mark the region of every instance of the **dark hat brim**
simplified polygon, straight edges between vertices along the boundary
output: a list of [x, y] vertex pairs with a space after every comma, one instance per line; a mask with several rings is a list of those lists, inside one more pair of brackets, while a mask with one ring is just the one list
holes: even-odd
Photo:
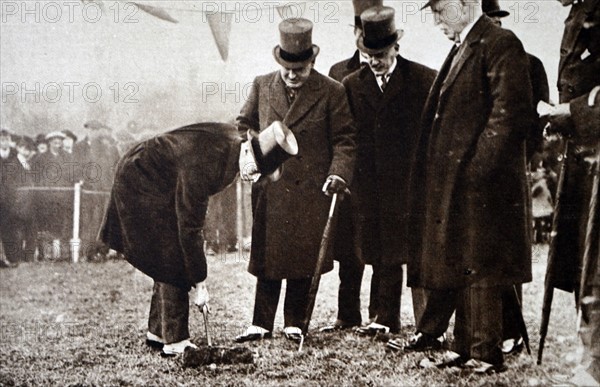
[[283, 59], [281, 55], [281, 46], [277, 45], [273, 50], [273, 55], [276, 61], [281, 65], [287, 68], [294, 69], [305, 67], [309, 63], [313, 61], [317, 57], [320, 52], [320, 48], [317, 45], [313, 44], [312, 49], [313, 52], [311, 56], [305, 60], [294, 62]]
[[486, 13], [487, 16], [492, 17], [498, 17], [503, 18], [509, 16], [510, 14], [509, 12], [501, 9], [497, 9], [499, 10], [494, 10]]
[[429, 1], [420, 9], [421, 11], [429, 7], [431, 7], [432, 4], [440, 0], [431, 0]]
[[399, 40], [403, 37], [404, 32], [401, 28], [396, 31], [396, 38], [394, 39], [388, 44], [379, 48], [372, 48], [365, 46], [364, 41], [364, 35], [360, 36], [357, 42], [357, 46], [360, 51], [367, 54], [371, 55], [375, 55], [385, 51], [397, 44]]

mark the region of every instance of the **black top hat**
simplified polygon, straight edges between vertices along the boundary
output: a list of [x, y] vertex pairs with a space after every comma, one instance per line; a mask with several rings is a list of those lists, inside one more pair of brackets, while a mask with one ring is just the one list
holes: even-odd
[[355, 27], [362, 28], [362, 24], [360, 16], [364, 11], [372, 7], [379, 6], [383, 6], [383, 0], [353, 0], [354, 13], [355, 17]]
[[269, 175], [277, 171], [286, 160], [298, 153], [298, 146], [297, 141], [292, 131], [280, 121], [275, 121], [268, 127], [260, 132], [258, 136], [251, 139], [252, 149], [257, 165], [259, 172], [264, 175]]
[[363, 33], [359, 38], [357, 44], [359, 49], [367, 54], [372, 55], [385, 51], [398, 42], [403, 35], [403, 30], [396, 29], [395, 22], [395, 13], [394, 8], [383, 6], [381, 7], [373, 7], [368, 9], [361, 14], [361, 18], [363, 29]]
[[280, 45], [276, 46], [273, 51], [273, 55], [278, 63], [287, 68], [300, 68], [313, 61], [319, 53], [320, 49], [317, 45], [312, 44], [312, 33], [313, 25], [311, 21], [301, 18], [289, 19], [284, 20], [279, 24], [280, 38]]
[[482, 10], [487, 16], [494, 17], [498, 17], [502, 18], [507, 16], [511, 14], [507, 11], [500, 8], [498, 0], [482, 0]]

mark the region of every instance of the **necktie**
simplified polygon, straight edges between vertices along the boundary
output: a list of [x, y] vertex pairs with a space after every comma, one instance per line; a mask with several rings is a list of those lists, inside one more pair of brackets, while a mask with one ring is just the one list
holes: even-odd
[[459, 46], [455, 44], [452, 48], [447, 57], [438, 76], [440, 79], [445, 80], [453, 64], [456, 55], [459, 49]]
[[387, 74], [385, 74], [380, 76], [381, 82], [381, 86], [380, 86], [382, 91], [385, 91], [385, 89], [387, 86], [388, 81], [387, 80]]
[[294, 101], [295, 99], [297, 94], [297, 90], [293, 88], [286, 87], [286, 91], [289, 103], [290, 103], [290, 106]]

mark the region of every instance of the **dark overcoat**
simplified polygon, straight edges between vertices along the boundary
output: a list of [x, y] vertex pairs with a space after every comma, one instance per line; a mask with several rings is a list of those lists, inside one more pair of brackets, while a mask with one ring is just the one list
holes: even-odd
[[415, 172], [411, 180], [414, 208], [416, 257], [418, 262], [409, 273], [409, 285], [433, 289], [453, 289], [468, 286], [485, 278], [488, 285], [502, 285], [531, 281], [531, 248], [527, 209], [528, 189], [526, 177], [525, 140], [535, 114], [532, 108], [531, 91], [527, 58], [521, 43], [512, 32], [499, 28], [486, 16], [482, 16], [475, 24], [458, 51], [453, 65], [446, 60], [433, 86], [423, 113], [423, 134], [420, 141]]
[[8, 222], [8, 219], [12, 219], [15, 216], [14, 205], [16, 198], [16, 190], [19, 185], [19, 180], [23, 177], [21, 165], [17, 157], [17, 150], [10, 148], [7, 158], [0, 158], [0, 216], [4, 222]]
[[[330, 199], [322, 193], [322, 187], [328, 175], [338, 175], [349, 183], [352, 179], [355, 154], [355, 129], [343, 85], [313, 70], [305, 83], [299, 90], [294, 102], [290, 105], [286, 97], [285, 85], [278, 71], [257, 77], [254, 81], [249, 97], [238, 118], [240, 130], [262, 131], [275, 121], [281, 121], [292, 130], [298, 142], [299, 153], [284, 164], [282, 179], [270, 184], [267, 179], [253, 185], [253, 230], [249, 272], [260, 278], [273, 279], [297, 279], [309, 277], [313, 275], [319, 251], [319, 246], [329, 210]], [[323, 273], [333, 269], [333, 259], [328, 254]]]
[[[599, 141], [595, 137], [577, 137], [569, 146], [569, 155], [567, 155], [563, 189], [556, 213], [557, 234], [552, 241], [555, 252], [553, 270], [548, 273], [550, 282], [554, 287], [571, 292], [578, 288], [591, 195], [593, 178], [589, 164], [585, 161], [586, 157], [593, 156]], [[583, 103], [587, 103], [587, 95], [595, 86], [600, 84], [600, 0], [589, 0], [572, 5], [569, 15], [565, 22], [565, 26], [560, 53], [558, 86], [560, 102], [565, 103], [577, 100], [577, 103], [571, 104], [573, 119], [566, 123], [566, 131], [574, 132], [573, 126], [582, 121], [580, 116], [584, 109], [580, 109]]]
[[209, 196], [219, 192], [233, 181], [239, 169], [238, 164], [241, 140], [235, 126], [216, 123], [202, 123], [181, 128], [158, 136], [136, 145], [125, 154], [118, 164], [110, 202], [99, 237], [111, 248], [122, 253], [131, 264], [157, 281], [188, 289], [198, 282], [205, 280], [207, 273], [207, 265], [203, 247], [203, 228]]
[[436, 76], [435, 71], [398, 55], [397, 64], [383, 93], [379, 87], [374, 74], [368, 66], [346, 77], [343, 82], [347, 92], [351, 110], [354, 115], [357, 129], [357, 155], [354, 180], [351, 189], [353, 193], [352, 199], [356, 200], [359, 247], [365, 263], [391, 265], [408, 263], [409, 259], [406, 253], [406, 242], [409, 182], [411, 163], [419, 138], [421, 114], [431, 86]]
[[336, 81], [341, 82], [347, 76], [361, 68], [360, 53], [357, 49], [352, 57], [334, 64], [331, 68], [328, 75]]

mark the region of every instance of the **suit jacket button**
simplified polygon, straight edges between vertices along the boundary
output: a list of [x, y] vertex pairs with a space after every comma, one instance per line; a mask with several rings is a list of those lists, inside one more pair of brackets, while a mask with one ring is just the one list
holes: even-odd
[[573, 93], [575, 92], [575, 88], [572, 86], [568, 86], [568, 88], [567, 89], [569, 93]]

